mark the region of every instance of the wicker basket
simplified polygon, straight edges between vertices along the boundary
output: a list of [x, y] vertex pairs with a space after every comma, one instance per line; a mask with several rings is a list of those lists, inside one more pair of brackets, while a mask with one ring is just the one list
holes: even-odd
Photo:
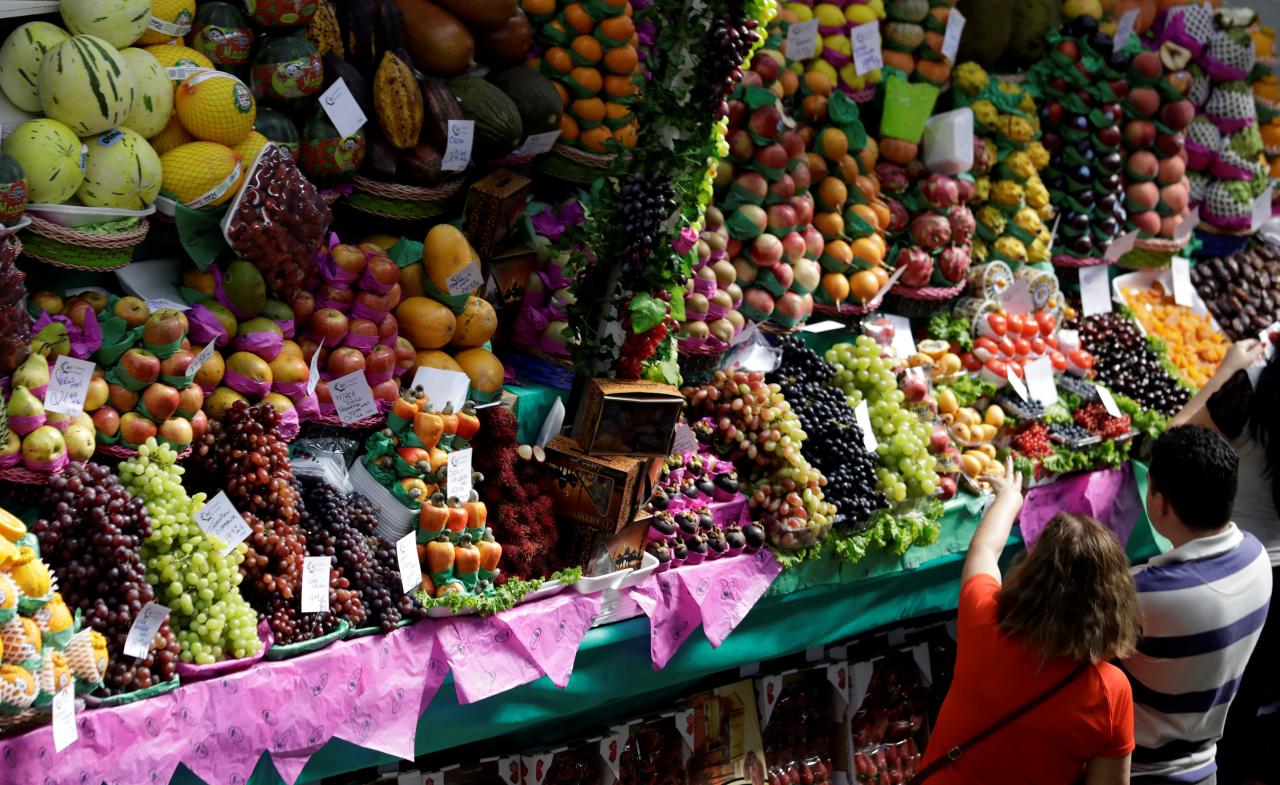
[[[96, 446], [95, 452], [97, 455], [120, 460], [128, 460], [137, 457], [138, 451], [135, 449], [117, 444], [106, 444], [99, 442]], [[192, 449], [190, 445], [178, 452], [177, 459], [180, 460], [184, 459], [191, 454]]]
[[435, 187], [421, 187], [380, 182], [357, 176], [352, 184], [354, 190], [342, 200], [345, 205], [356, 211], [384, 219], [412, 221], [435, 218], [446, 213], [449, 206], [450, 199], [460, 192], [465, 182], [465, 178], [459, 177]]
[[1131, 269], [1158, 269], [1167, 268], [1171, 263], [1172, 258], [1187, 247], [1191, 239], [1189, 235], [1180, 240], [1164, 239], [1140, 239], [1135, 242], [1134, 248], [1119, 258], [1116, 263], [1119, 266]]
[[592, 153], [562, 144], [556, 144], [550, 153], [539, 157], [534, 165], [537, 172], [566, 181], [581, 184], [589, 184], [602, 177], [618, 173], [626, 163], [626, 157], [610, 154], [600, 154]]
[[61, 474], [73, 467], [86, 465], [82, 462], [69, 462], [64, 468], [55, 473], [33, 471], [19, 464], [8, 468], [0, 469], [0, 481], [24, 485], [42, 485], [47, 483], [51, 477]]
[[353, 423], [347, 423], [335, 414], [316, 413], [308, 418], [308, 422], [318, 423], [322, 425], [350, 430], [362, 430], [382, 427], [386, 421], [386, 414], [382, 413]]
[[884, 308], [892, 313], [909, 317], [926, 317], [948, 308], [953, 301], [964, 293], [967, 284], [963, 282], [950, 287], [910, 287], [899, 284], [895, 284], [884, 297]]
[[1052, 257], [1051, 262], [1055, 268], [1055, 272], [1059, 280], [1060, 288], [1070, 288], [1079, 286], [1079, 270], [1085, 268], [1111, 264], [1108, 259], [1101, 257], [1091, 257], [1079, 258], [1065, 254], [1060, 254]]
[[132, 259], [134, 249], [146, 239], [149, 229], [148, 219], [142, 219], [134, 229], [111, 234], [95, 234], [64, 227], [31, 215], [31, 223], [23, 251], [30, 257], [48, 264], [68, 269], [91, 271], [110, 271], [126, 266]]

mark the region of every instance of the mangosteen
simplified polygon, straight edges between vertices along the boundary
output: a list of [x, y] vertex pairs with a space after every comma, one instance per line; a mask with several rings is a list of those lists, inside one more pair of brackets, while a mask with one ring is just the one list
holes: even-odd
[[658, 561], [660, 565], [665, 564], [670, 562], [672, 557], [671, 550], [664, 542], [659, 541], [657, 542], [649, 542], [646, 548], [646, 552], [655, 557]]
[[673, 558], [682, 560], [686, 558], [688, 553], [688, 548], [684, 540], [676, 540], [670, 547], [671, 554]]
[[705, 496], [713, 496], [715, 489], [715, 483], [709, 478], [704, 476], [698, 478], [695, 483], [695, 486], [700, 493]]
[[698, 522], [699, 530], [705, 532], [715, 529], [714, 518], [708, 513], [704, 511], [698, 514]]
[[766, 539], [765, 531], [758, 523], [752, 522], [741, 528], [747, 546], [756, 549], [764, 546]]
[[1065, 225], [1073, 231], [1077, 233], [1081, 233], [1087, 231], [1089, 224], [1089, 214], [1082, 212], [1070, 212], [1065, 216], [1064, 221]]
[[1098, 179], [1098, 183], [1102, 190], [1114, 192], [1120, 188], [1121, 182], [1119, 174], [1114, 173], [1104, 175]]
[[706, 537], [700, 534], [696, 534], [685, 539], [685, 544], [688, 548], [688, 552], [705, 555], [708, 550], [708, 542]]
[[668, 509], [670, 503], [670, 499], [665, 490], [661, 488], [657, 488], [649, 502], [652, 508], [656, 510], [664, 510]]
[[737, 493], [739, 488], [739, 482], [735, 471], [716, 475], [714, 482], [716, 488], [732, 495]]
[[1097, 202], [1097, 207], [1104, 212], [1112, 212], [1115, 207], [1119, 202], [1118, 196], [1114, 194], [1109, 194], [1100, 198]]
[[743, 548], [746, 544], [746, 538], [741, 528], [735, 524], [731, 524], [723, 529], [723, 534], [730, 548]]
[[729, 545], [723, 532], [718, 529], [714, 529], [706, 535], [706, 541], [708, 549], [712, 552], [719, 554], [723, 554], [729, 549]]
[[1114, 173], [1119, 172], [1123, 162], [1122, 157], [1119, 151], [1113, 151], [1103, 154], [1098, 160], [1098, 164], [1100, 168], [1109, 173]]
[[697, 516], [691, 511], [686, 510], [674, 514], [674, 520], [683, 535], [687, 536], [697, 533], [699, 529]]
[[692, 499], [696, 499], [699, 493], [698, 489], [693, 479], [687, 479], [682, 483], [681, 490], [682, 494], [687, 498]]
[[669, 536], [674, 534], [676, 530], [676, 523], [672, 516], [664, 512], [653, 516], [650, 522], [651, 527], [665, 535]]
[[701, 477], [704, 469], [704, 465], [700, 456], [695, 456], [690, 459], [686, 465], [686, 470], [694, 477]]
[[1103, 234], [1107, 236], [1113, 236], [1119, 231], [1119, 225], [1114, 217], [1109, 216], [1100, 220], [1096, 225], [1098, 230]]
[[1093, 177], [1093, 173], [1090, 166], [1083, 164], [1071, 170], [1068, 174], [1070, 180], [1075, 183], [1079, 183], [1088, 185], [1092, 183]]

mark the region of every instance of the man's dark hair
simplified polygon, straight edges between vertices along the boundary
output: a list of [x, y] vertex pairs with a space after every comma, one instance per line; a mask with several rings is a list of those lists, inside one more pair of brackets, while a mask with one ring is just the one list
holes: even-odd
[[1230, 521], [1237, 488], [1238, 456], [1229, 443], [1214, 431], [1197, 425], [1183, 425], [1166, 430], [1154, 443], [1149, 473], [1149, 481], [1152, 487], [1166, 498], [1181, 521], [1192, 530], [1209, 531], [1220, 528]]

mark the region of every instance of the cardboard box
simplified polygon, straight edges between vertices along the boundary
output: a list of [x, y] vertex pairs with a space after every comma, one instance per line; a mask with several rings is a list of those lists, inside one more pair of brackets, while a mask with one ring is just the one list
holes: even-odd
[[744, 680], [693, 697], [693, 753], [689, 762], [689, 782], [718, 785], [735, 780], [746, 780], [756, 785], [763, 785], [766, 780], [765, 762], [755, 694], [751, 680]]
[[[569, 564], [582, 566], [591, 575], [600, 575], [604, 567], [638, 566], [648, 523], [634, 521], [636, 512], [652, 493], [660, 467], [660, 462], [628, 456], [591, 456], [583, 452], [574, 440], [557, 435], [547, 444], [545, 465], [552, 476], [551, 490], [555, 498], [560, 527], [559, 546], [561, 554]], [[607, 563], [601, 558], [607, 555]]]
[[667, 458], [673, 445], [675, 428], [684, 406], [684, 399], [677, 387], [648, 381], [595, 378], [587, 382], [579, 407], [573, 437], [586, 453], [593, 455], [623, 455]]
[[499, 169], [472, 184], [468, 194], [464, 210], [466, 231], [469, 241], [482, 258], [488, 258], [507, 235], [509, 228], [516, 225], [524, 213], [526, 198], [531, 182], [528, 177], [503, 169]]

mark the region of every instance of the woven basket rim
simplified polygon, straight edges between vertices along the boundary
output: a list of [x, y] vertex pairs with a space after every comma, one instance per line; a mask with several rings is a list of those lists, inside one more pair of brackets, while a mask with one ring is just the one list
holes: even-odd
[[382, 413], [353, 423], [347, 423], [343, 421], [336, 415], [330, 415], [322, 413], [316, 413], [309, 416], [306, 421], [334, 427], [358, 430], [378, 427], [386, 423], [386, 414]]
[[695, 347], [686, 347], [681, 343], [677, 343], [677, 353], [684, 356], [693, 357], [710, 357], [722, 355], [728, 352], [731, 347], [717, 348], [710, 347], [705, 344]]
[[607, 170], [617, 157], [615, 153], [602, 154], [585, 151], [557, 142], [553, 149], [557, 154], [573, 162], [589, 167]]
[[[95, 448], [95, 452], [113, 458], [125, 460], [137, 457], [138, 451], [134, 449], [116, 444], [110, 444], [98, 443]], [[189, 456], [193, 448], [189, 445], [182, 450], [178, 452], [177, 460], [181, 460]]]
[[1134, 248], [1151, 252], [1167, 252], [1171, 253], [1183, 249], [1190, 241], [1191, 235], [1189, 234], [1181, 240], [1159, 238], [1139, 239], [1135, 240]]
[[353, 188], [383, 198], [404, 201], [432, 201], [447, 198], [455, 194], [462, 188], [466, 178], [459, 176], [437, 186], [425, 187], [382, 182], [358, 176], [352, 182]]
[[962, 282], [950, 287], [911, 287], [896, 283], [888, 292], [903, 299], [940, 302], [954, 297], [962, 293], [967, 288], [967, 282]]
[[1110, 262], [1104, 257], [1092, 257], [1078, 258], [1063, 254], [1052, 256], [1051, 261], [1054, 266], [1073, 268], [1082, 268], [1107, 264]]
[[32, 214], [29, 230], [35, 234], [63, 244], [101, 250], [121, 250], [135, 247], [145, 239], [149, 230], [149, 221], [145, 218], [140, 219], [139, 224], [131, 230], [104, 235], [85, 232], [60, 226]]
[[51, 477], [60, 475], [74, 467], [83, 467], [86, 462], [69, 462], [64, 468], [55, 473], [39, 472], [28, 469], [20, 464], [0, 470], [0, 480], [22, 484], [32, 485], [45, 484]]
[[842, 304], [837, 306], [821, 303], [814, 303], [814, 311], [826, 315], [843, 316], [863, 316], [876, 312], [883, 303], [884, 297], [879, 297], [863, 305]]

